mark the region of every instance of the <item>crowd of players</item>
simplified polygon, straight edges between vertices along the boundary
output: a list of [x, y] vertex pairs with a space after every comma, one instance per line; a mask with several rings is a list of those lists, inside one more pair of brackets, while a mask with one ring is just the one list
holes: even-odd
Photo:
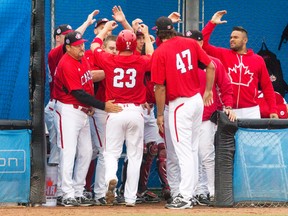
[[[167, 17], [159, 17], [154, 28], [156, 39], [149, 33], [149, 29], [139, 17], [129, 24], [120, 6], [113, 6], [112, 11], [113, 21], [106, 18], [94, 19], [100, 10], [93, 11], [82, 25], [75, 30], [68, 24], [58, 26], [54, 31], [55, 47], [48, 53], [48, 62], [50, 89], [50, 100], [45, 109], [45, 121], [49, 134], [51, 149], [48, 164], [58, 164], [57, 201], [61, 206], [121, 205], [133, 206], [137, 203], [146, 202], [160, 202], [161, 198], [167, 200], [166, 209], [188, 209], [196, 205], [212, 205], [214, 194], [215, 164], [214, 135], [218, 127], [210, 121], [211, 114], [217, 110], [225, 112], [230, 120], [234, 121], [238, 118], [287, 118], [287, 107], [283, 98], [277, 100], [263, 59], [246, 46], [248, 39], [248, 32], [242, 27], [238, 26], [233, 28], [230, 38], [230, 49], [215, 47], [208, 42], [216, 25], [226, 23], [221, 19], [227, 12], [217, 11], [202, 31], [190, 30], [183, 35], [175, 31], [173, 24], [180, 21], [180, 14], [173, 12]], [[160, 197], [148, 189], [148, 180], [152, 163], [155, 158], [162, 189]], [[84, 45], [86, 41], [82, 36], [89, 25], [94, 25], [95, 39], [86, 51]], [[122, 153], [124, 143], [126, 147], [126, 156], [122, 171], [122, 180], [117, 178], [118, 161]], [[119, 24], [124, 28], [116, 37], [112, 32]], [[157, 47], [154, 52], [154, 41]]]

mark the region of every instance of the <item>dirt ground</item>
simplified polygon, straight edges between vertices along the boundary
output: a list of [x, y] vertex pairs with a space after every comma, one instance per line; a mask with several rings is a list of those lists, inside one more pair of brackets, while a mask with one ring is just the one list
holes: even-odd
[[81, 207], [14, 207], [8, 207], [0, 206], [0, 216], [60, 216], [90, 216], [94, 215], [101, 216], [111, 216], [118, 215], [116, 216], [143, 215], [159, 215], [175, 215], [212, 216], [218, 216], [222, 215], [229, 216], [264, 215], [270, 215], [277, 216], [288, 215], [288, 207], [266, 208], [259, 208], [261, 207], [253, 208], [221, 208], [200, 206], [196, 206], [191, 209], [179, 210], [164, 209], [165, 202], [154, 204], [139, 204], [134, 207], [118, 206], [103, 206]]

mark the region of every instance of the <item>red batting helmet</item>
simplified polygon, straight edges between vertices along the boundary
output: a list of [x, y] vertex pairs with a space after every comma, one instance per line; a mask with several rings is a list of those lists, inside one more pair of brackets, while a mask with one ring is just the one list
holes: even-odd
[[127, 50], [129, 50], [133, 52], [136, 48], [137, 44], [137, 39], [135, 33], [134, 33], [130, 30], [122, 30], [118, 35], [116, 42], [116, 47], [119, 52]]

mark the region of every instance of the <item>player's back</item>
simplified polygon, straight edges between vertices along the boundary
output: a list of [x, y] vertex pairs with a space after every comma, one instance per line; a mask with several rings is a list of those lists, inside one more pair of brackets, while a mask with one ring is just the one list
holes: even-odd
[[[159, 77], [152, 80], [159, 84], [164, 84], [164, 80], [165, 81], [167, 88], [169, 100], [172, 100], [177, 97], [181, 96], [185, 96], [189, 97], [194, 95], [199, 92], [198, 65], [198, 61], [200, 56], [199, 52], [200, 46], [195, 42], [193, 40], [181, 37], [174, 37], [167, 41], [162, 43], [155, 51], [153, 55], [152, 66], [152, 73], [157, 73]], [[161, 80], [164, 76], [162, 83], [158, 83], [157, 80]], [[161, 74], [160, 70], [165, 70]], [[162, 61], [165, 63], [161, 65]]]
[[141, 104], [146, 101], [146, 94], [144, 82], [144, 75], [147, 70], [150, 70], [150, 57], [148, 56], [128, 55], [130, 56], [113, 55], [102, 52], [98, 57], [100, 57], [97, 62], [100, 68], [104, 69], [105, 73], [106, 87], [106, 100], [111, 100], [115, 99], [115, 103], [130, 103]]

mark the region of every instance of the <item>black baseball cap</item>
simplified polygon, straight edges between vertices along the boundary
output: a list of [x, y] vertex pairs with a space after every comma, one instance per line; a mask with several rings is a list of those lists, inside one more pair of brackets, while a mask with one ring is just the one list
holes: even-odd
[[171, 30], [175, 27], [173, 27], [173, 23], [171, 19], [167, 17], [163, 16], [161, 17], [159, 17], [156, 21], [156, 26], [155, 26], [151, 29], [157, 30], [155, 31], [167, 30]]
[[71, 26], [67, 24], [61, 24], [63, 25], [59, 25], [54, 31], [54, 37], [55, 39], [56, 35], [64, 35], [68, 34], [68, 33], [73, 31]]
[[185, 36], [196, 40], [198, 41], [202, 41], [203, 39], [203, 35], [201, 31], [195, 30], [188, 30], [185, 34]]
[[76, 46], [83, 43], [87, 41], [88, 40], [86, 40], [82, 38], [82, 34], [81, 33], [77, 31], [72, 31], [74, 32], [71, 32], [65, 35], [64, 46], [68, 45], [75, 46]]
[[103, 23], [105, 23], [109, 21], [107, 18], [101, 18], [97, 20], [95, 24], [95, 27], [93, 28], [96, 28]]

